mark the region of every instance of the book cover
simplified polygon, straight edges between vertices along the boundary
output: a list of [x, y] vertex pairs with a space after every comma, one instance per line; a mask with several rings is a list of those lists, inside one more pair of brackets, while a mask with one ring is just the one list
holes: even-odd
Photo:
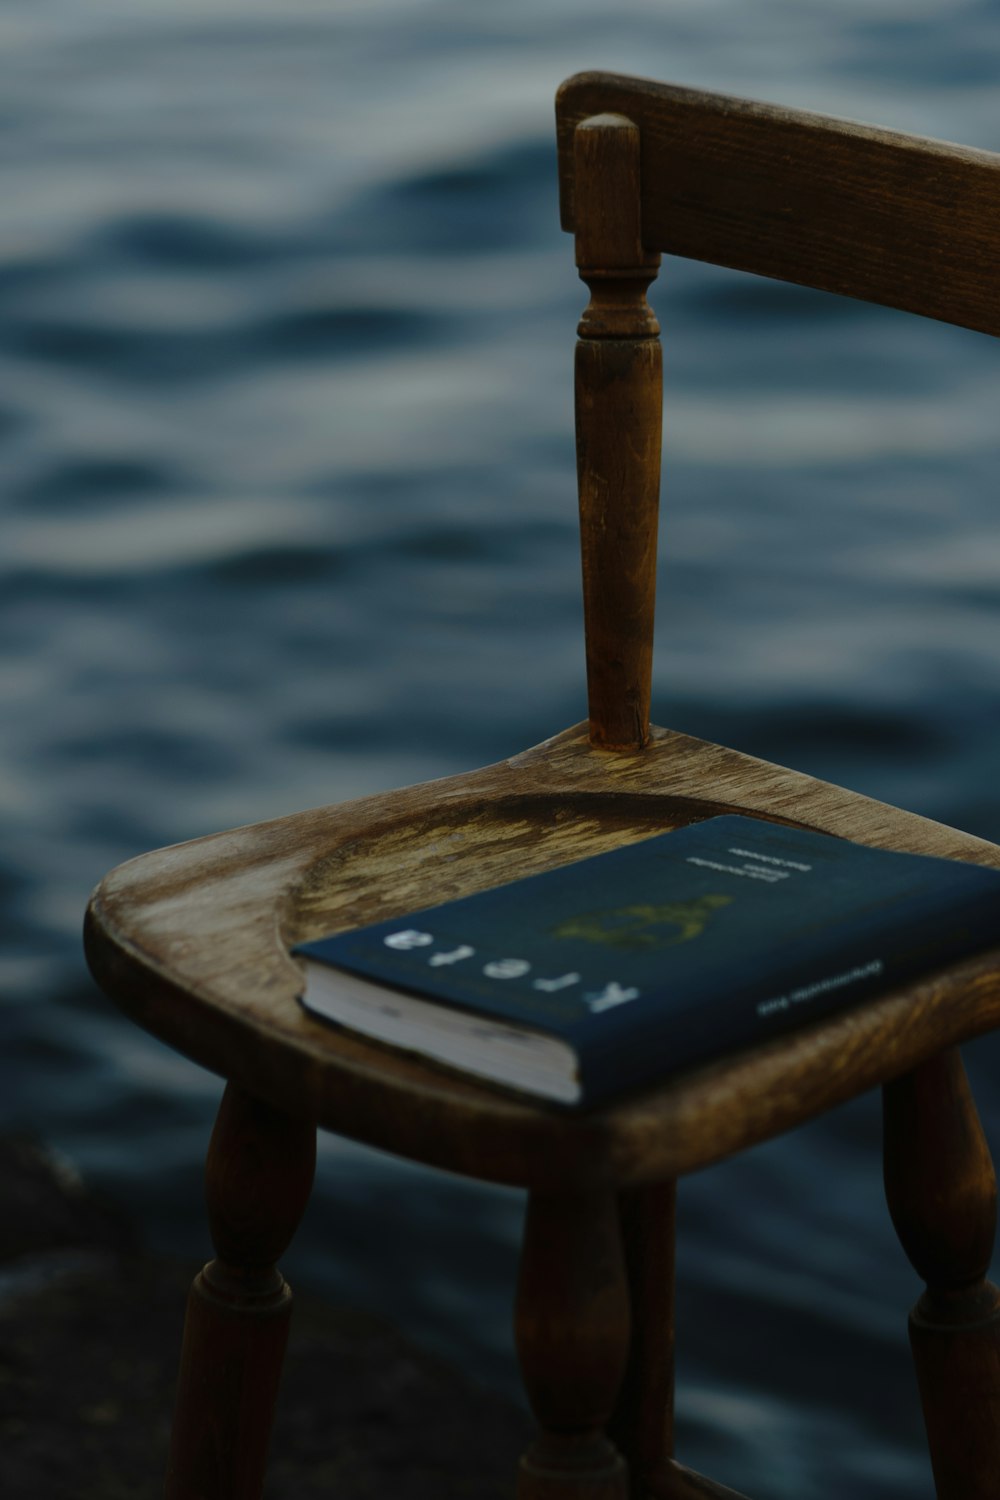
[[306, 1007], [336, 1022], [513, 1087], [570, 1105], [595, 1104], [699, 1061], [745, 1047], [1000, 942], [1000, 871], [962, 862], [872, 849], [833, 837], [736, 815], [714, 818], [480, 893], [295, 948], [307, 961]]

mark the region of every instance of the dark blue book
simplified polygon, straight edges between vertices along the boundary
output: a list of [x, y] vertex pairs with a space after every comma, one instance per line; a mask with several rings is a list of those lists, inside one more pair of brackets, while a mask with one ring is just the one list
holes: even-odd
[[1000, 942], [1000, 871], [957, 861], [871, 849], [845, 840], [740, 816], [721, 816], [467, 897], [301, 945], [293, 951], [306, 958], [305, 1008], [338, 1024], [502, 1085], [567, 1105], [594, 1105], [696, 1063], [759, 1043]]

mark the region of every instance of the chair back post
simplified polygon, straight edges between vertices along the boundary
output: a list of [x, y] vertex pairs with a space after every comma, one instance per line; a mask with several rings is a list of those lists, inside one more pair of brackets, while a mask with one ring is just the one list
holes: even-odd
[[646, 300], [646, 289], [657, 274], [660, 254], [647, 252], [642, 243], [639, 170], [640, 136], [636, 125], [622, 115], [600, 114], [581, 121], [574, 133], [576, 263], [592, 297], [580, 323], [576, 359], [576, 430], [590, 736], [595, 747], [640, 751], [648, 742], [662, 421], [662, 368], [658, 324]]

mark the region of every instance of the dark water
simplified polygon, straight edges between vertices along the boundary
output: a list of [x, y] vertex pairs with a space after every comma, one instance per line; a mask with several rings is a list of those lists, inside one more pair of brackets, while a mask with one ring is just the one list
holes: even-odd
[[[583, 66], [615, 67], [993, 147], [1000, 139], [1000, 9], [985, 3], [675, 1], [456, 3], [125, 4], [35, 0], [0, 15], [3, 219], [0, 259], [0, 461], [3, 477], [0, 797], [5, 811], [1, 1127], [37, 1127], [138, 1210], [154, 1239], [202, 1254], [199, 1168], [219, 1085], [113, 1015], [84, 974], [77, 930], [88, 889], [109, 866], [150, 846], [499, 759], [582, 717], [584, 700], [574, 513], [569, 360], [582, 295], [556, 215], [550, 99], [559, 80]], [[659, 280], [668, 392], [655, 718], [999, 838], [1000, 532], [995, 515], [1000, 362], [986, 337], [672, 261]], [[680, 1452], [686, 1460], [772, 1500], [930, 1495], [905, 1350], [905, 1310], [917, 1291], [881, 1205], [876, 1101], [866, 1098], [817, 1125], [686, 1182], [681, 1203]], [[287, 1267], [294, 1277], [379, 1307], [498, 1386], [515, 1385], [507, 1319], [521, 1208], [518, 1195], [466, 1185], [325, 1137], [316, 1199]], [[987, 1127], [1000, 1142], [999, 1048], [984, 1042], [968, 1050]]]

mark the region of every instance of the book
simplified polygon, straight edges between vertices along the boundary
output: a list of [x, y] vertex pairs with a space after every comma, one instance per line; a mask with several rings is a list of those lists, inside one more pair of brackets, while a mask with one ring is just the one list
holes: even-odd
[[450, 902], [300, 945], [292, 951], [306, 959], [303, 1004], [310, 1012], [352, 1030], [529, 1095], [571, 1107], [592, 1107], [700, 1062], [759, 1043], [1000, 942], [1000, 871], [960, 861], [879, 850], [831, 836], [743, 816], [725, 814]]

